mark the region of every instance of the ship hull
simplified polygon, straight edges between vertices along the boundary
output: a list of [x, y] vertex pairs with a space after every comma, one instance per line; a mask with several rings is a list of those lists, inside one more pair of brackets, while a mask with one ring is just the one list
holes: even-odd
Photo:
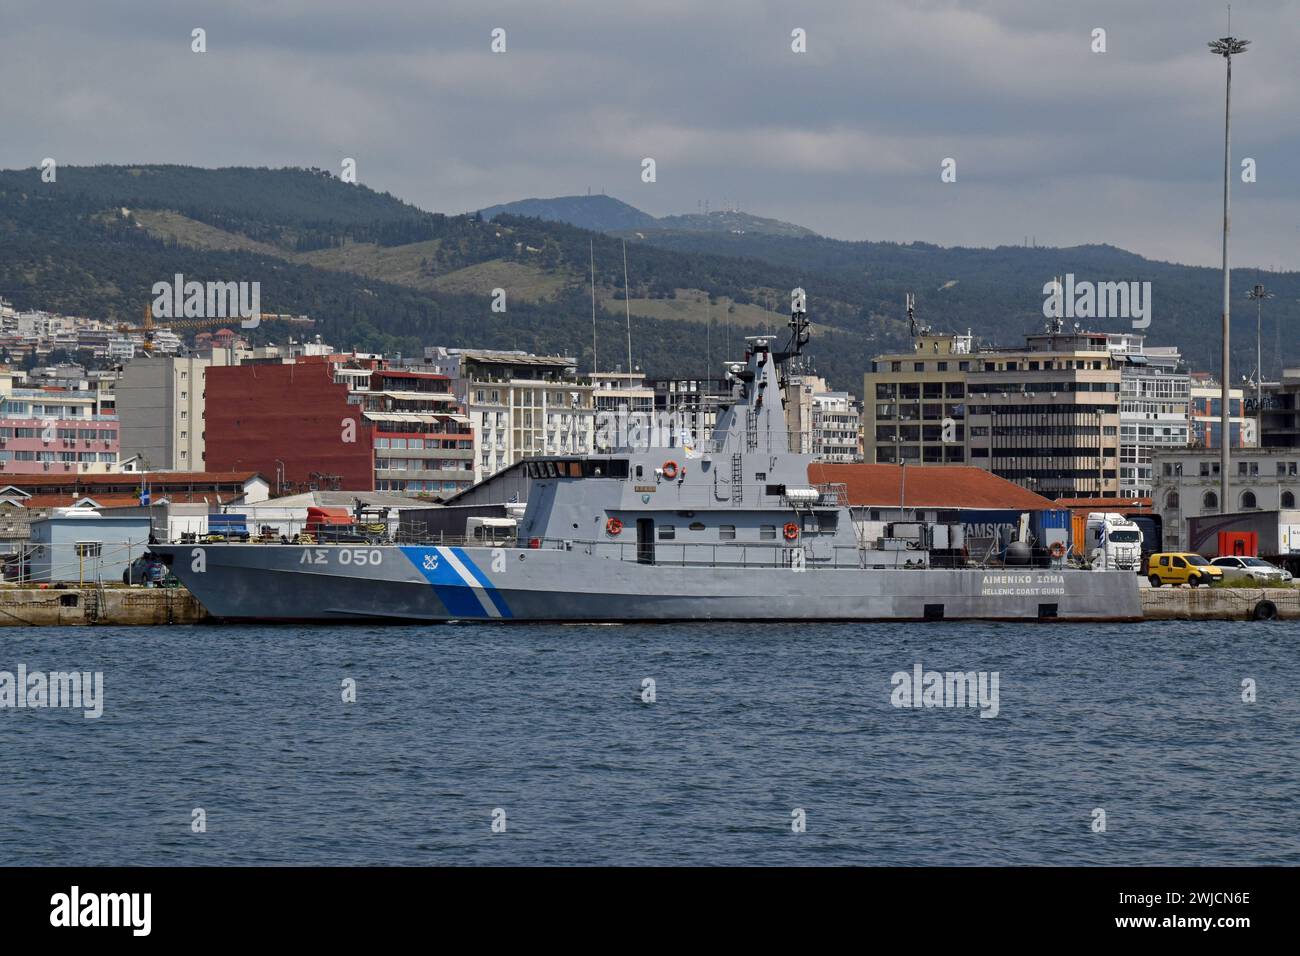
[[1044, 569], [901, 569], [669, 566], [597, 557], [578, 550], [412, 546], [303, 546], [222, 544], [154, 546], [213, 617], [229, 621], [374, 622], [518, 621], [523, 622], [614, 622], [716, 620], [930, 620], [942, 619], [1095, 621], [1141, 619], [1137, 577], [1131, 573]]

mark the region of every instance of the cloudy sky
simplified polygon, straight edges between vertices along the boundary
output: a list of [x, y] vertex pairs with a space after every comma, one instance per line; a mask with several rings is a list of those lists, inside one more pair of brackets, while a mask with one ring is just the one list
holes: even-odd
[[[0, 167], [31, 167], [48, 155], [62, 164], [169, 162], [202, 165], [339, 166], [354, 156], [361, 181], [436, 211], [457, 212], [520, 198], [604, 191], [656, 215], [696, 211], [703, 200], [799, 223], [840, 239], [923, 240], [946, 245], [1111, 243], [1157, 258], [1202, 265], [1219, 261], [1224, 68], [1204, 43], [1227, 32], [1225, 4], [1208, 0], [839, 0], [807, 3], [724, 0], [457, 2], [450, 0], [129, 0], [7, 0], [0, 12]], [[1234, 63], [1234, 262], [1244, 265], [1300, 269], [1300, 0], [1241, 0], [1233, 8], [1233, 32], [1255, 43]], [[1242, 184], [1237, 163], [1255, 158], [1259, 182]], [[208, 52], [191, 53], [191, 30], [206, 29]], [[955, 158], [957, 182], [941, 183], [940, 164]], [[792, 52], [791, 30], [806, 30], [807, 53]], [[640, 181], [644, 157], [656, 160], [657, 182]], [[1106, 53], [1091, 52], [1093, 28], [1106, 30]], [[505, 29], [506, 53], [489, 49], [494, 28]]]

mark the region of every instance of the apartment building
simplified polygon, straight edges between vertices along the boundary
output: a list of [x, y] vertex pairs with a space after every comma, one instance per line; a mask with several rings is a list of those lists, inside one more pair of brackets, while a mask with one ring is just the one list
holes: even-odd
[[795, 374], [790, 376], [787, 392], [786, 417], [794, 448], [828, 462], [856, 462], [861, 460], [860, 435], [861, 416], [854, 396], [846, 391], [833, 391], [823, 377], [811, 374]]
[[1259, 409], [1247, 409], [1257, 414], [1259, 422], [1259, 444], [1264, 447], [1293, 448], [1300, 447], [1300, 368], [1289, 368], [1283, 370], [1279, 383], [1265, 383]]
[[1108, 334], [1108, 344], [1121, 373], [1120, 410], [1120, 443], [1119, 494], [1122, 498], [1151, 496], [1154, 473], [1153, 458], [1158, 452], [1186, 448], [1189, 443], [1190, 375], [1182, 370], [1180, 353], [1173, 347], [1153, 347], [1146, 345], [1144, 336], [1131, 333]]
[[400, 369], [378, 369], [372, 372], [368, 388], [362, 393], [364, 417], [373, 435], [375, 491], [448, 497], [470, 486], [474, 480], [474, 443], [470, 420], [450, 388], [450, 380], [441, 375]]
[[[865, 462], [922, 464], [965, 463], [965, 430], [966, 378], [976, 360], [972, 352], [972, 335], [924, 334], [915, 338], [913, 351], [878, 355], [864, 378], [863, 453]], [[944, 419], [952, 422], [945, 436]]]
[[116, 384], [115, 395], [121, 426], [120, 443], [123, 457], [138, 456], [145, 467], [154, 470], [202, 471], [206, 464], [205, 431], [205, 394], [207, 370], [213, 364], [210, 359], [193, 356], [154, 355], [139, 357], [126, 363]]
[[835, 463], [853, 463], [862, 461], [861, 430], [861, 414], [855, 397], [846, 391], [825, 391], [813, 394], [812, 423], [812, 454], [820, 461]]
[[97, 384], [85, 379], [64, 380], [63, 384], [31, 387], [22, 372], [0, 366], [0, 474], [101, 474], [116, 471], [119, 459], [119, 423], [116, 415], [106, 413], [101, 403], [101, 392]]
[[474, 476], [477, 482], [533, 454], [586, 453], [593, 449], [595, 425], [594, 383], [579, 379], [574, 357], [553, 355], [541, 356], [519, 351], [475, 350], [439, 347], [426, 348], [423, 366], [449, 379], [455, 394], [464, 400], [471, 427], [477, 437]]
[[597, 412], [616, 412], [625, 408], [629, 414], [652, 414], [655, 409], [655, 392], [653, 388], [645, 384], [645, 373], [639, 371], [633, 372], [614, 371], [610, 372], [593, 372], [587, 377], [593, 387], [593, 403]]
[[731, 401], [731, 384], [725, 379], [688, 379], [660, 379], [653, 382], [654, 406], [656, 413], [661, 416], [676, 415], [683, 427], [692, 431], [696, 439], [702, 441], [710, 437], [722, 408]]
[[[1221, 386], [1215, 376], [1206, 372], [1192, 372], [1190, 378], [1189, 413], [1189, 444], [1199, 448], [1221, 448], [1222, 416], [1222, 395]], [[1229, 390], [1230, 411], [1230, 448], [1257, 447], [1256, 420], [1247, 415], [1244, 405], [1244, 394], [1242, 388], [1234, 387]]]

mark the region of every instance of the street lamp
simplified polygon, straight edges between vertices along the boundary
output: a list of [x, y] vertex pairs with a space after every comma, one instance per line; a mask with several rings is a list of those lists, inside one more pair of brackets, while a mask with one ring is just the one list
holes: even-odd
[[1230, 395], [1231, 385], [1229, 369], [1230, 361], [1230, 280], [1229, 257], [1230, 207], [1230, 119], [1232, 54], [1244, 53], [1250, 41], [1228, 36], [1208, 43], [1211, 53], [1224, 57], [1226, 64], [1225, 122], [1222, 261], [1223, 265], [1222, 360], [1221, 387], [1221, 513], [1228, 514], [1230, 495]]

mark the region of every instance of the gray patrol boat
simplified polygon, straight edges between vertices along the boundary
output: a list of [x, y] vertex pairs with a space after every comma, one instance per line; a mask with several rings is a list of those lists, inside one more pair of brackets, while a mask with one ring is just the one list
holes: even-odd
[[924, 620], [951, 619], [1093, 621], [1141, 619], [1137, 577], [1131, 572], [1086, 570], [1068, 566], [1061, 546], [1031, 552], [1023, 541], [994, 551], [1002, 556], [972, 559], [964, 546], [961, 525], [866, 521], [866, 509], [850, 507], [843, 486], [810, 484], [808, 455], [787, 426], [784, 368], [808, 340], [808, 320], [798, 306], [783, 350], [774, 336], [748, 337], [745, 362], [729, 366], [732, 394], [710, 438], [697, 442], [688, 431], [648, 429], [607, 454], [539, 456], [524, 462], [532, 483], [515, 538], [500, 543], [465, 540], [328, 542], [203, 542], [153, 545], [154, 550], [216, 619], [265, 621], [510, 621], [611, 622], [705, 620]]

